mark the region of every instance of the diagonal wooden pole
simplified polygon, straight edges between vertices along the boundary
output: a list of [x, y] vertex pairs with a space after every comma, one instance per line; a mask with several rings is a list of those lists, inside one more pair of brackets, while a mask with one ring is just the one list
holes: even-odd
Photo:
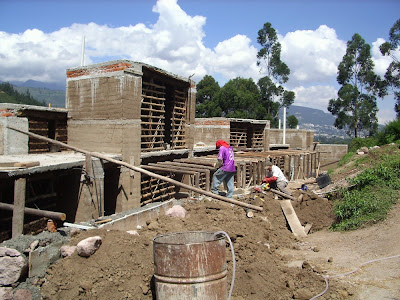
[[7, 126], [7, 128], [11, 129], [18, 132], [25, 134], [34, 138], [48, 142], [71, 150], [82, 153], [86, 154], [123, 166], [127, 168], [147, 175], [151, 177], [157, 178], [183, 188], [194, 191], [194, 192], [208, 196], [213, 198], [219, 200], [258, 211], [263, 211], [263, 207], [256, 206], [236, 200], [221, 196], [208, 191], [203, 190], [199, 188], [194, 187], [164, 176], [157, 174], [136, 166], [134, 166], [125, 162], [114, 159], [100, 153], [96, 152], [92, 152], [69, 145], [37, 134], [25, 131], [15, 128]]

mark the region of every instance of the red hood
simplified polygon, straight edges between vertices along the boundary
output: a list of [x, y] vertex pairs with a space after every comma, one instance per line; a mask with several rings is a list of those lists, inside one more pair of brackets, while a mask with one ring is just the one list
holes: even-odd
[[222, 140], [217, 140], [216, 145], [217, 148], [221, 148], [219, 147], [223, 146], [227, 148], [230, 147], [228, 143], [226, 141]]

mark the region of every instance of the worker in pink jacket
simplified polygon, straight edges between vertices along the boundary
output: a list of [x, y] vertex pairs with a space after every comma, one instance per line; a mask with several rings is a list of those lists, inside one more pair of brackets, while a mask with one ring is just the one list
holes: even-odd
[[216, 164], [215, 165], [218, 169], [213, 175], [211, 191], [215, 194], [219, 194], [219, 187], [222, 182], [225, 182], [227, 188], [227, 192], [226, 197], [233, 198], [234, 186], [234, 174], [236, 173], [236, 169], [234, 159], [234, 153], [233, 149], [226, 141], [222, 140], [218, 140], [216, 143], [216, 147], [219, 151]]

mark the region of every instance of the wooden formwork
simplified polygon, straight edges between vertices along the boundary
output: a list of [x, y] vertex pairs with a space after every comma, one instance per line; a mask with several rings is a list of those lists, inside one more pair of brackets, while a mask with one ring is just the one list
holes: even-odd
[[157, 151], [166, 149], [168, 144], [171, 149], [186, 149], [185, 129], [187, 109], [186, 110], [188, 99], [187, 92], [184, 88], [176, 87], [172, 89], [166, 87], [162, 82], [155, 83], [144, 81], [142, 85], [141, 118], [141, 149], [143, 152], [152, 151]]
[[148, 82], [143, 82], [142, 89], [141, 114], [141, 147], [142, 151], [149, 151], [164, 150], [165, 121], [165, 86]]
[[186, 148], [185, 134], [186, 114], [187, 92], [177, 89], [174, 90], [173, 105], [173, 109], [171, 122], [172, 130], [171, 135], [172, 133], [172, 144], [171, 149], [182, 149]]
[[236, 122], [232, 121], [230, 124], [230, 145], [235, 149], [243, 149], [250, 148], [255, 149], [257, 148], [262, 149], [264, 146], [264, 129], [267, 124], [256, 124], [249, 122], [241, 121], [243, 122]]
[[141, 205], [144, 205], [148, 203], [153, 202], [167, 200], [171, 199], [175, 194], [175, 186], [167, 182], [163, 181], [159, 179], [153, 178], [146, 175], [142, 175], [141, 184]]
[[263, 148], [264, 146], [263, 142], [264, 140], [264, 132], [265, 124], [253, 124], [253, 130], [251, 140], [251, 148]]
[[[29, 108], [21, 107], [17, 115], [19, 117], [25, 117], [28, 119], [29, 129], [30, 132], [65, 143], [67, 143], [67, 112], [49, 111], [44, 111], [38, 110], [34, 108]], [[29, 138], [28, 147], [30, 154], [36, 154], [49, 152], [53, 152], [53, 145], [45, 141]], [[63, 150], [57, 148], [57, 150]]]
[[[208, 191], [210, 190], [211, 179], [214, 169], [211, 162], [207, 162], [207, 160], [201, 159], [175, 159], [171, 161], [162, 161], [154, 163], [150, 163], [140, 166], [144, 169], [180, 180], [185, 181], [190, 185]], [[157, 180], [150, 180], [149, 176], [142, 175], [142, 189], [141, 191], [142, 195], [141, 204], [144, 205], [150, 202], [168, 199], [173, 197], [177, 191], [173, 186], [168, 186], [168, 188], [164, 186], [160, 189], [158, 187], [161, 183]], [[196, 197], [200, 195], [198, 195], [190, 191], [189, 194]]]
[[[278, 166], [284, 173], [289, 180], [304, 179], [310, 177], [316, 177], [318, 170], [320, 155], [319, 157], [319, 152], [303, 150], [273, 150], [275, 151], [253, 152], [239, 152], [235, 154], [235, 157], [247, 157], [263, 159], [265, 164], [268, 159], [274, 164]], [[265, 174], [265, 165], [263, 168]]]
[[235, 148], [247, 148], [247, 128], [243, 126], [240, 126], [236, 123], [231, 122], [230, 127], [230, 145]]
[[[319, 160], [319, 156], [317, 152], [300, 150], [288, 150], [278, 151], [256, 152], [235, 152], [235, 163], [237, 171], [234, 178], [236, 188], [247, 188], [252, 185], [260, 185], [266, 174], [266, 162], [270, 161], [281, 169], [289, 180], [303, 179], [315, 176]], [[188, 158], [182, 158], [143, 165], [141, 167], [157, 173], [169, 174], [171, 177], [180, 176], [187, 178], [188, 184], [209, 191], [211, 187], [212, 177], [216, 170], [213, 166], [217, 159], [217, 155], [207, 155], [207, 156]], [[175, 192], [172, 187], [168, 189], [164, 186], [160, 187], [159, 181], [155, 180], [150, 181], [147, 177], [142, 175], [142, 204], [162, 200], [173, 197]], [[191, 196], [199, 196], [192, 193]]]

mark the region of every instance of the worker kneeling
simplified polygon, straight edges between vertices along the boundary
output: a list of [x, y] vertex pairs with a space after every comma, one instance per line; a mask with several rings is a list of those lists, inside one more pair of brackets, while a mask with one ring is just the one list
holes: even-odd
[[263, 180], [263, 183], [268, 183], [271, 188], [277, 188], [282, 192], [288, 195], [292, 195], [291, 194], [286, 188], [287, 184], [288, 186], [288, 181], [284, 175], [280, 168], [275, 165], [274, 165], [269, 161], [267, 161], [266, 165], [267, 169], [267, 173]]

